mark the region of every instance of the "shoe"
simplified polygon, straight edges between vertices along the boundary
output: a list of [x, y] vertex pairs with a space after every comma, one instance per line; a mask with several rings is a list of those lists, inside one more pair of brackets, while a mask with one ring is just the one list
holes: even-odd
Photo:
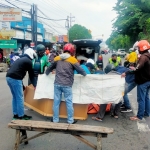
[[124, 108], [125, 109], [121, 109], [121, 111], [122, 113], [127, 112], [132, 112], [132, 109]]
[[25, 115], [21, 117], [18, 117], [19, 119], [24, 120], [28, 120], [32, 119], [32, 116], [29, 116]]
[[53, 122], [53, 118], [51, 118], [50, 121]]
[[74, 120], [74, 122], [73, 123], [69, 123], [69, 124], [73, 124], [77, 123], [78, 120]]
[[13, 118], [13, 120], [19, 119], [18, 115], [14, 115]]
[[119, 107], [121, 108], [125, 108], [125, 105], [123, 104]]

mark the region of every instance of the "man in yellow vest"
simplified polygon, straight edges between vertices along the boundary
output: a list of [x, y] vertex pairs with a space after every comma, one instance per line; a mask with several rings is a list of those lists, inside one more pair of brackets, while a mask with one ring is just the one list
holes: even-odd
[[112, 54], [111, 58], [109, 58], [109, 60], [108, 64], [111, 64], [115, 67], [122, 65], [121, 58], [116, 55], [117, 54]]
[[126, 63], [130, 66], [136, 66], [137, 60], [137, 55], [136, 51], [135, 53], [136, 49], [132, 48], [129, 49], [129, 54], [126, 59]]

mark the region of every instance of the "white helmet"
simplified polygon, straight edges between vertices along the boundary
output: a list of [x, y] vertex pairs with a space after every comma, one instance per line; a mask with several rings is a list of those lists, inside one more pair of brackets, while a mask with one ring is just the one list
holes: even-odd
[[93, 59], [89, 58], [87, 61], [87, 63], [90, 63], [94, 65], [95, 63]]
[[138, 43], [140, 42], [136, 41], [133, 46], [134, 51], [135, 50], [138, 50]]
[[28, 55], [31, 59], [33, 59], [37, 57], [37, 56], [34, 50], [30, 48], [26, 49], [26, 50], [24, 54]]

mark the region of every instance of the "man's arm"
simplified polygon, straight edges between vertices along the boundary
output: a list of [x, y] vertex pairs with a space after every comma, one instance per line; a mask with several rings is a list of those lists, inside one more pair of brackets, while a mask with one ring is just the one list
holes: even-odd
[[31, 63], [29, 68], [28, 66], [28, 72], [30, 80], [34, 87], [35, 87], [34, 72], [34, 71], [32, 67], [32, 63]]
[[80, 67], [78, 63], [76, 63], [72, 66], [74, 66], [75, 70], [79, 73], [84, 76], [86, 76], [86, 72], [81, 68], [83, 67]]
[[54, 70], [52, 69], [55, 69], [57, 64], [56, 60], [54, 63], [53, 61], [49, 67], [48, 67], [46, 71], [46, 75], [50, 75], [48, 74]]

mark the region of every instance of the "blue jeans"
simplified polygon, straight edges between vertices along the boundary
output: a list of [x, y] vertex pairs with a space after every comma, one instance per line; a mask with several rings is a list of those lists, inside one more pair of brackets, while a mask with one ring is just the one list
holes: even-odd
[[14, 115], [18, 115], [20, 117], [24, 116], [24, 102], [23, 89], [22, 80], [18, 80], [8, 77], [6, 77], [7, 83], [11, 91], [12, 95], [12, 105], [13, 113]]
[[149, 98], [150, 90], [150, 81], [147, 82], [143, 84], [137, 85], [137, 95], [138, 107], [138, 111], [137, 116], [140, 120], [141, 119], [145, 116], [150, 116], [150, 96]]
[[72, 100], [73, 97], [72, 92], [72, 87], [69, 86], [65, 86], [54, 84], [54, 97], [53, 112], [53, 122], [59, 122], [59, 108], [62, 97], [62, 93], [64, 93], [64, 96], [66, 103], [68, 117], [68, 121], [66, 121], [70, 124], [72, 124], [74, 121], [73, 115], [74, 117], [74, 112]]
[[127, 94], [138, 85], [134, 82], [128, 83], [126, 81], [125, 85], [125, 89], [123, 98], [124, 100], [124, 104], [127, 109], [131, 109], [131, 107], [128, 96]]

